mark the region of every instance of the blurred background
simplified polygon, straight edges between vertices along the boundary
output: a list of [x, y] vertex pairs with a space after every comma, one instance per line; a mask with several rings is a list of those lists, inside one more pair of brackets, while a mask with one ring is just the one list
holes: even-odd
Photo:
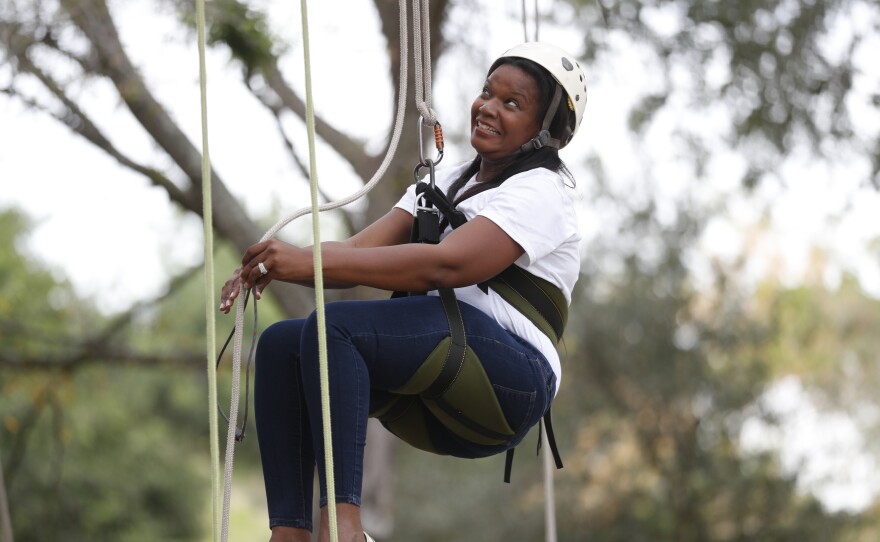
[[[572, 51], [588, 74], [589, 98], [584, 125], [562, 156], [578, 181], [572, 192], [581, 216], [583, 266], [564, 343], [564, 376], [553, 412], [565, 468], [555, 473], [556, 517], [560, 541], [875, 541], [880, 539], [880, 333], [880, 67], [880, 6], [871, 0], [540, 0], [433, 0], [430, 7], [435, 109], [448, 139], [444, 167], [471, 159], [468, 111], [492, 61], [513, 44], [538, 38]], [[201, 210], [201, 132], [194, 2], [177, 0], [5, 0], [0, 3], [0, 535], [0, 541], [209, 541], [212, 537]], [[208, 98], [218, 289], [245, 250], [281, 217], [309, 202], [299, 4], [272, 0], [210, 0], [208, 4]], [[544, 540], [544, 497], [536, 430], [519, 449], [510, 486], [502, 483], [503, 459], [455, 460], [414, 451], [372, 427], [365, 478], [365, 526], [382, 542]], [[337, 200], [364, 185], [383, 158], [393, 122], [400, 57], [396, 1], [313, 2], [309, 5], [321, 197]], [[386, 212], [410, 182], [417, 158], [416, 111], [409, 98], [404, 136], [388, 175], [366, 200], [321, 217], [324, 239], [341, 239]], [[269, 536], [253, 420], [236, 453], [230, 541], [262, 541]], [[260, 308], [259, 330], [280, 318], [305, 315], [314, 308], [313, 291], [274, 283]], [[280, 232], [285, 241], [308, 244], [311, 224], [301, 219]], [[229, 404], [229, 359], [220, 370], [219, 398]], [[331, 295], [368, 298], [386, 294], [359, 288]], [[220, 341], [232, 329], [233, 317], [218, 315]]]

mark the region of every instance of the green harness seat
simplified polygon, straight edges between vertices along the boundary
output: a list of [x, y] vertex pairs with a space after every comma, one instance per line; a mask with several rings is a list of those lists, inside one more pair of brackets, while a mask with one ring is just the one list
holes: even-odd
[[[465, 330], [453, 289], [439, 289], [439, 296], [449, 323], [450, 336], [441, 340], [415, 374], [403, 386], [391, 391], [382, 402], [375, 401], [370, 416], [376, 418], [392, 433], [414, 447], [433, 453], [442, 454], [431, 442], [427, 419], [433, 418], [462, 439], [481, 445], [494, 446], [508, 444], [515, 434], [505, 417], [492, 385], [477, 355], [467, 344]], [[508, 303], [524, 315], [556, 345], [560, 340], [568, 318], [568, 305], [560, 289], [548, 281], [534, 275], [515, 265], [511, 265], [500, 274], [477, 286], [487, 294], [490, 287]], [[413, 225], [411, 242], [439, 243], [439, 210], [455, 229], [467, 220], [434, 186], [419, 181], [416, 191], [421, 200]], [[548, 411], [543, 418], [557, 468], [562, 468]], [[504, 482], [509, 482], [513, 448], [507, 451]], [[395, 292], [394, 297], [425, 294]]]

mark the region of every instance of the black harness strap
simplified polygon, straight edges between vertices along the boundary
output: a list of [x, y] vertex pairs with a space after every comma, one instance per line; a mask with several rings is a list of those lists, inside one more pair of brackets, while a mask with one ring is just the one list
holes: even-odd
[[518, 293], [533, 306], [552, 328], [556, 336], [556, 342], [561, 340], [565, 325], [565, 318], [561, 313], [558, 307], [543, 289], [535, 283], [528, 273], [518, 266], [512, 265], [493, 278], [477, 285], [486, 294], [494, 281], [498, 281], [505, 284]]
[[460, 372], [465, 359], [466, 347], [466, 338], [463, 320], [453, 290], [449, 289], [439, 289], [439, 295], [449, 324], [451, 341], [442, 370], [432, 384], [423, 392], [424, 396], [433, 399], [437, 399], [444, 394], [457, 377]]
[[[441, 373], [424, 394], [429, 397], [433, 397], [441, 408], [460, 422], [475, 431], [488, 436], [487, 432], [494, 433], [463, 416], [444, 401], [442, 395], [454, 381], [464, 361], [466, 346], [464, 326], [453, 289], [439, 289], [439, 293], [449, 322], [452, 341]], [[485, 294], [495, 281], [503, 283], [518, 294], [544, 318], [553, 330], [557, 342], [561, 339], [567, 319], [545, 290], [534, 281], [536, 277], [513, 264], [498, 275], [478, 285]], [[435, 244], [439, 242], [439, 211], [454, 229], [466, 223], [467, 219], [435, 185], [418, 181], [416, 188], [416, 198], [423, 197], [426, 203], [417, 209], [411, 237], [413, 242], [425, 242]], [[547, 429], [547, 436], [557, 469], [564, 468], [553, 431], [549, 407], [542, 420]], [[506, 451], [504, 481], [509, 484], [512, 467], [514, 447]], [[541, 441], [539, 421], [539, 450]], [[406, 295], [395, 292], [395, 296]]]

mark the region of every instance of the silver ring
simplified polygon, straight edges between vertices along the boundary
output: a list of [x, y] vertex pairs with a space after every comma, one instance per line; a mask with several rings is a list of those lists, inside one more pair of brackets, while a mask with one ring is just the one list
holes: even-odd
[[261, 263], [258, 263], [258, 268], [260, 271], [261, 275], [265, 275], [269, 272], [268, 271], [263, 262], [259, 262]]

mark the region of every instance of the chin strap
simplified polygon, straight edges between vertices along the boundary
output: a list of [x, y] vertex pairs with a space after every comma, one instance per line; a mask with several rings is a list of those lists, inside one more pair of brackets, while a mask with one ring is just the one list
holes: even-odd
[[550, 125], [557, 111], [560, 102], [562, 98], [562, 87], [557, 84], [555, 90], [551, 103], [544, 117], [541, 129], [537, 136], [531, 139], [521, 146], [521, 152], [524, 153], [530, 152], [547, 146], [559, 149], [561, 148], [570, 136], [570, 129], [567, 129], [564, 137], [566, 141], [563, 141], [552, 137], [549, 130]]

